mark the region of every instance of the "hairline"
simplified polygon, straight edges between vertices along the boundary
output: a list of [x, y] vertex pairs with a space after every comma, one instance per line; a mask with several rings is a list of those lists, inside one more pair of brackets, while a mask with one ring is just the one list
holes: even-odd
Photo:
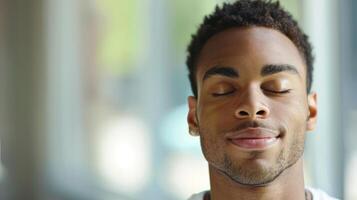
[[190, 73], [191, 76], [193, 76], [195, 82], [196, 92], [197, 93], [193, 95], [196, 97], [198, 96], [198, 92], [197, 71], [198, 67], [197, 65], [200, 58], [201, 53], [205, 46], [208, 42], [211, 39], [215, 36], [221, 33], [230, 29], [242, 29], [253, 28], [257, 28], [261, 27], [271, 29], [279, 32], [289, 39], [297, 49], [303, 61], [306, 73], [306, 90], [309, 95], [310, 92], [308, 83], [309, 84], [311, 84], [311, 80], [309, 80], [309, 73], [307, 59], [305, 54], [304, 49], [300, 48], [299, 47], [290, 37], [279, 29], [272, 26], [268, 26], [255, 24], [249, 24], [247, 25], [238, 25], [234, 26], [234, 25], [223, 28], [216, 32], [212, 32], [212, 34], [207, 36], [201, 46], [201, 47], [196, 53], [193, 59], [192, 66], [192, 74]]

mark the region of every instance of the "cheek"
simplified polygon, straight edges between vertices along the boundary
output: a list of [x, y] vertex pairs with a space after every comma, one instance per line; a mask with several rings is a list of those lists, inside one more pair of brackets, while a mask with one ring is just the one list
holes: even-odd
[[298, 93], [280, 101], [273, 101], [269, 104], [271, 105], [271, 110], [275, 113], [279, 113], [279, 115], [294, 121], [296, 120], [300, 120], [301, 119], [306, 120], [306, 118], [308, 110], [307, 99], [306, 95]]
[[202, 125], [201, 127], [200, 125], [200, 139], [202, 152], [206, 160], [212, 165], [216, 166], [218, 168], [222, 168], [221, 163], [225, 162], [224, 161], [225, 143], [218, 131], [216, 129], [215, 125], [213, 124], [206, 123], [207, 126]]
[[221, 102], [219, 103], [214, 103], [216, 104], [211, 103], [201, 104], [201, 109], [199, 109], [197, 113], [198, 115], [199, 122], [200, 127], [205, 128], [209, 128], [210, 132], [219, 132], [223, 130], [226, 130], [229, 125], [231, 125], [235, 123], [234, 114], [234, 105], [230, 102]]
[[300, 137], [297, 135], [301, 135], [302, 138], [305, 133], [306, 129], [307, 113], [307, 104], [305, 99], [299, 98], [297, 98], [284, 103], [279, 103], [279, 105], [278, 105], [273, 106], [273, 112], [271, 112], [276, 114], [275, 118], [280, 125], [283, 126], [286, 132], [286, 137], [290, 138], [291, 137]]

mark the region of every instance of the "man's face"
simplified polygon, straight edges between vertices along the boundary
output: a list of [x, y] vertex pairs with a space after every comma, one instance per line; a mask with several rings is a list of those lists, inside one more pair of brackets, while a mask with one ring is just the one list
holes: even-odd
[[316, 117], [316, 94], [308, 95], [306, 91], [306, 66], [302, 57], [295, 45], [284, 35], [276, 30], [260, 27], [253, 27], [249, 28], [233, 28], [217, 34], [208, 40], [204, 46], [197, 61], [197, 77], [198, 98], [189, 97], [189, 108], [188, 121], [191, 130], [199, 133], [201, 142], [202, 151], [210, 166], [225, 174], [238, 183], [246, 185], [262, 185], [271, 182], [285, 170], [299, 160], [303, 153], [305, 137], [305, 131], [314, 128]]

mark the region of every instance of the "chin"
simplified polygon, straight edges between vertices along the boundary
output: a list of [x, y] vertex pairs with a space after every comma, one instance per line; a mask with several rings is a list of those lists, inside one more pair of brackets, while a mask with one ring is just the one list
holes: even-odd
[[284, 159], [279, 158], [274, 160], [269, 159], [265, 158], [258, 158], [246, 160], [240, 160], [234, 159], [234, 162], [226, 155], [224, 159], [224, 164], [220, 171], [221, 171], [227, 176], [235, 182], [243, 185], [256, 186], [263, 186], [268, 184], [275, 180], [288, 166], [285, 165]]
[[260, 166], [258, 166], [254, 168], [251, 166], [249, 167], [243, 167], [236, 169], [236, 170], [225, 173], [231, 179], [235, 182], [241, 184], [241, 185], [252, 186], [263, 186], [267, 185], [272, 182], [281, 174], [283, 170], [274, 170], [274, 168], [264, 168]]

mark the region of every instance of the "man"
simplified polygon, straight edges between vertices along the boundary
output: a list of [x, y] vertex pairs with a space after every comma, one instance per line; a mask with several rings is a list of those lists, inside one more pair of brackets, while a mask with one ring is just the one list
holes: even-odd
[[278, 2], [255, 0], [242, 0], [231, 4], [226, 3], [215, 9], [214, 13], [206, 17], [189, 45], [187, 63], [189, 71], [189, 77], [194, 96], [188, 97], [189, 111], [187, 119], [189, 126], [190, 134], [200, 136], [202, 151], [209, 165], [209, 170], [211, 190], [193, 195], [189, 200], [217, 200], [264, 199], [299, 200], [310, 199], [319, 200], [334, 199], [322, 191], [305, 187], [303, 175], [303, 156], [305, 137], [305, 132], [315, 129], [317, 114], [316, 93], [311, 91], [313, 64], [312, 49], [307, 37], [298, 26], [290, 14], [282, 9]]

